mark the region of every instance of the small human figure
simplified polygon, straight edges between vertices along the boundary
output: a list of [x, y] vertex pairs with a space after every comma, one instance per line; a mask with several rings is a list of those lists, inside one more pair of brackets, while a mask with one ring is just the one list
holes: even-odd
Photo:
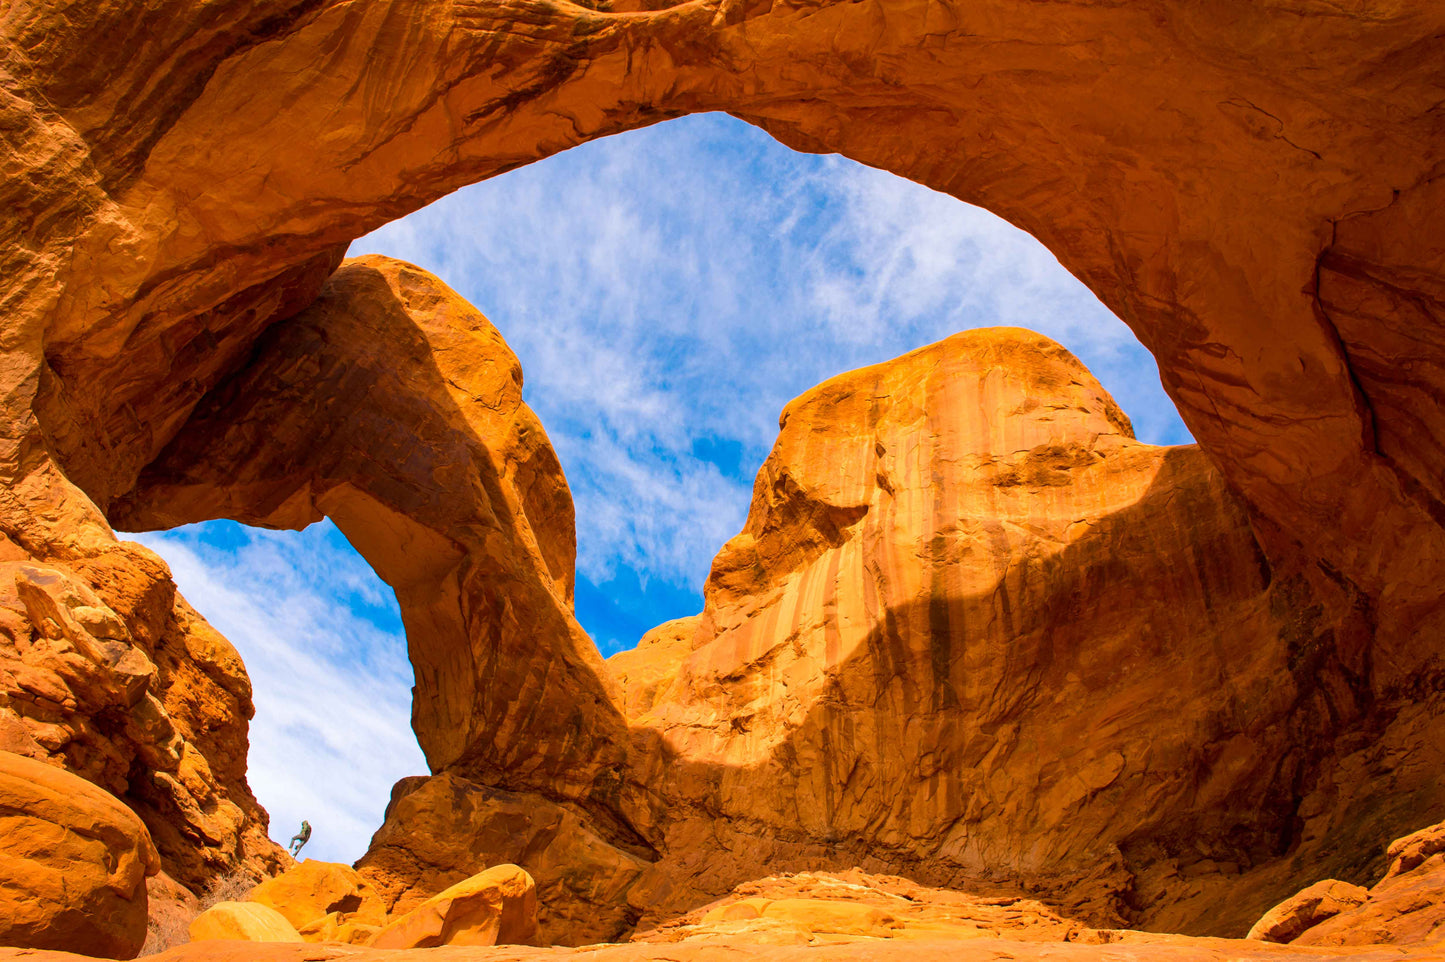
[[309, 841], [312, 831], [309, 821], [303, 820], [300, 830], [291, 840], [290, 845], [290, 850], [293, 857], [297, 856], [304, 845]]

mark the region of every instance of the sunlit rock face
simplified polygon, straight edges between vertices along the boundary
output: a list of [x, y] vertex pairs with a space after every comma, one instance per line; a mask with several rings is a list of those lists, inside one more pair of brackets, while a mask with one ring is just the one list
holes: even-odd
[[[1330, 782], [1336, 736], [1359, 725], [1367, 709], [1369, 630], [1356, 620], [1329, 621], [1299, 574], [1270, 565], [1238, 501], [1197, 447], [1160, 448], [1137, 442], [1124, 415], [1079, 361], [1051, 341], [1023, 330], [973, 331], [816, 387], [783, 410], [779, 439], [757, 478], [747, 526], [715, 558], [700, 617], [661, 626], [636, 649], [610, 658], [633, 724], [657, 733], [661, 744], [641, 779], [672, 802], [659, 867], [673, 887], [715, 895], [763, 871], [858, 864], [954, 887], [1008, 886], [1045, 893], [1077, 918], [1183, 931], [1243, 934], [1298, 865], [1333, 858], [1355, 871], [1353, 841], [1372, 849], [1393, 804], [1373, 799], [1384, 771], [1339, 796]], [[1323, 855], [1314, 840], [1348, 804], [1366, 832]]]
[[57, 543], [25, 547], [10, 541], [0, 542], [6, 559], [0, 562], [0, 749], [71, 770], [118, 797], [141, 816], [173, 877], [201, 887], [217, 874], [240, 870], [257, 875], [277, 869], [285, 855], [266, 835], [266, 816], [246, 785], [247, 723], [252, 714], [251, 685], [234, 648], [178, 595], [166, 565], [145, 547], [115, 540], [99, 520], [83, 520]]
[[[492, 863], [517, 862], [538, 880], [542, 942], [601, 942], [691, 909], [768, 872], [861, 866], [973, 891], [1040, 894], [1089, 923], [1242, 935], [1261, 913], [1323, 864], [1339, 875], [1362, 872], [1397, 822], [1444, 800], [1432, 768], [1431, 716], [1404, 716], [1389, 736], [1420, 753], [1420, 765], [1399, 769], [1352, 734], [1380, 721], [1365, 684], [1369, 630], [1355, 619], [1329, 620], [1302, 576], [1269, 563], [1243, 508], [1198, 449], [1145, 446], [1092, 375], [1058, 344], [1024, 330], [976, 330], [819, 386], [784, 409], [779, 440], [759, 475], [747, 526], [715, 559], [702, 615], [660, 626], [636, 650], [612, 657], [601, 680], [631, 729], [609, 745], [615, 769], [568, 767], [570, 781], [544, 782], [560, 744], [544, 714], [518, 735], [534, 753], [528, 770], [495, 769], [469, 752], [437, 776], [401, 782], [361, 868], [399, 913]], [[218, 460], [229, 441], [218, 426], [214, 453], [187, 453], [188, 471], [232, 475]], [[522, 684], [509, 689], [518, 702], [547, 704], [559, 695]], [[391, 263], [376, 259], [343, 270], [333, 288], [339, 299], [360, 271]], [[279, 327], [347, 323], [330, 307]], [[184, 485], [155, 488], [158, 504], [185, 501]], [[216, 412], [245, 424], [251, 407], [227, 401]], [[283, 431], [252, 432], [268, 445]], [[335, 343], [381, 342], [347, 335]]]
[[[82, 489], [105, 506], [161, 449], [202, 394], [242, 361], [258, 329], [308, 300], [345, 242], [454, 188], [590, 139], [685, 113], [726, 109], [801, 149], [837, 151], [987, 207], [1036, 235], [1129, 324], [1152, 351], [1192, 433], [1254, 513], [1272, 557], [1302, 552], [1316, 589], [1334, 610], [1365, 610], [1384, 636], [1372, 683], [1378, 694], [1398, 694], [1440, 663], [1439, 584], [1445, 549], [1439, 410], [1441, 246], [1438, 172], [1445, 135], [1433, 56], [1445, 11], [1416, 5], [1319, 6], [1286, 0], [1205, 7], [1182, 0], [1151, 6], [982, 2], [956, 8], [913, 0], [861, 4], [631, 3], [539, 7], [502, 0], [434, 9], [413, 4], [223, 0], [190, 17], [152, 0], [29, 4], [6, 13], [6, 150], [14, 173], [3, 189], [7, 244], [0, 254], [12, 358], [2, 378], [12, 442], [34, 457], [48, 448]], [[18, 479], [34, 468], [29, 457], [7, 470]]]

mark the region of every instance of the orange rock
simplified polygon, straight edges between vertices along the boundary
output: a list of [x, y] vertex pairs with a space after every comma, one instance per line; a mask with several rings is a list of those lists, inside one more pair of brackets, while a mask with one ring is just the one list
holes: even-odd
[[339, 912], [332, 912], [298, 928], [298, 932], [303, 940], [309, 942], [336, 942], [355, 945], [368, 945], [381, 929], [383, 925], [357, 921]]
[[[891, 5], [886, 30], [871, 6], [839, 5], [812, 17], [785, 7], [637, 3], [530, 12], [524, 37], [510, 29], [519, 13], [502, 2], [443, 16], [378, 8], [364, 17], [328, 3], [300, 15], [279, 0], [228, 3], [208, 18], [139, 16], [132, 4], [109, 0], [85, 8], [33, 5], [4, 25], [10, 48], [26, 51], [4, 109], [15, 147], [4, 260], [9, 324], [31, 338], [0, 386], [17, 419], [35, 424], [23, 464], [48, 447], [65, 473], [105, 507], [165, 445], [198, 397], [242, 364], [260, 330], [307, 302], [348, 240], [459, 187], [590, 139], [688, 112], [731, 111], [799, 149], [838, 152], [984, 206], [1035, 234], [1137, 332], [1159, 359], [1164, 382], [1206, 450], [1271, 531], [1272, 558], [1299, 553], [1339, 574], [1343, 604], [1369, 597], [1395, 662], [1381, 668], [1379, 694], [1413, 676], [1440, 605], [1430, 589], [1445, 558], [1445, 530], [1430, 506], [1442, 499], [1439, 408], [1429, 400], [1445, 356], [1432, 335], [1443, 263], [1438, 231], [1440, 134], [1428, 48], [1443, 25], [1435, 8], [1348, 9], [1302, 19], [1292, 3], [1235, 3], [1223, 17], [1181, 0], [1160, 7], [986, 4], [946, 23], [918, 0]], [[95, 56], [143, 24], [146, 51], [126, 58]], [[385, 63], [397, 78], [384, 97], [350, 81]], [[144, 98], [125, 93], [162, 75], [170, 81]], [[546, 71], [562, 57], [578, 69]], [[457, 48], [487, 52], [459, 61]]]
[[1140, 933], [1101, 933], [1063, 918], [1037, 901], [1013, 898], [991, 898], [925, 887], [904, 879], [852, 871], [836, 874], [804, 873], [766, 878], [743, 884], [720, 902], [636, 935], [635, 940], [659, 943], [713, 943], [819, 944], [877, 939], [948, 941], [985, 938], [1053, 942], [1117, 942], [1145, 936]]
[[73, 951], [102, 957], [131, 958], [139, 951], [147, 935], [147, 877], [159, 872], [159, 858], [142, 822], [113, 796], [62, 769], [7, 752], [0, 752], [0, 945]]
[[[1320, 951], [1254, 942], [1156, 937], [1154, 943], [1093, 945], [1032, 943], [987, 939], [918, 941], [911, 940], [857, 940], [837, 944], [765, 943], [743, 938], [662, 945], [640, 944], [608, 945], [571, 950], [488, 947], [454, 947], [445, 952], [448, 962], [721, 962], [741, 962], [764, 958], [771, 962], [939, 962], [998, 962], [1004, 958], [1017, 962], [1320, 962]], [[291, 945], [212, 941], [181, 946], [164, 956], [168, 962], [393, 962], [427, 962], [438, 954], [427, 950], [373, 950], [341, 946]], [[1439, 952], [1431, 949], [1359, 949], [1348, 954], [1349, 962], [1439, 962]], [[0, 960], [7, 962], [84, 962], [83, 957], [64, 953], [42, 952], [20, 956], [0, 948]]]
[[[522, 773], [537, 787], [582, 796], [622, 758], [626, 736], [601, 659], [571, 613], [575, 539], [567, 484], [545, 434], [521, 398], [522, 376], [518, 361], [486, 318], [434, 277], [400, 261], [372, 256], [346, 262], [308, 310], [270, 329], [247, 370], [194, 412], [186, 428], [144, 472], [136, 488], [110, 504], [111, 518], [131, 529], [161, 527], [224, 516], [273, 527], [300, 527], [329, 515], [398, 595], [417, 679], [412, 722], [432, 770], [440, 772], [484, 739], [498, 751], [468, 757], [468, 773], [516, 781]], [[513, 710], [536, 697], [542, 717], [580, 717], [575, 732], [551, 737]]]
[[277, 911], [300, 931], [309, 923], [335, 913], [360, 923], [376, 925], [384, 922], [386, 913], [376, 893], [354, 868], [344, 864], [307, 860], [296, 864], [279, 875], [262, 882], [248, 893], [246, 900], [259, 903]]
[[[661, 627], [634, 651], [611, 658], [635, 726], [657, 733], [656, 761], [641, 777], [674, 807], [656, 868], [670, 883], [660, 903], [649, 903], [644, 926], [768, 870], [873, 865], [949, 887], [1046, 893], [1078, 917], [1103, 926], [1131, 922], [1173, 931], [1242, 933], [1280, 893], [1281, 834], [1296, 818], [1295, 779], [1308, 784], [1329, 761], [1324, 734], [1361, 708], [1348, 693], [1359, 677], [1335, 650], [1354, 630], [1314, 614], [1307, 627], [1297, 614], [1311, 591], [1287, 570], [1271, 570], [1244, 511], [1196, 447], [1158, 448], [1136, 442], [1126, 418], [1087, 370], [1057, 344], [1024, 330], [977, 330], [821, 384], [785, 407], [779, 438], [758, 476], [747, 525], [714, 559], [701, 616]], [[1280, 639], [1303, 631], [1320, 647], [1306, 674]]]
[[189, 926], [189, 937], [192, 942], [218, 940], [256, 942], [302, 942], [301, 937], [287, 919], [274, 909], [259, 903], [223, 901], [207, 909], [192, 920]]
[[1342, 912], [1366, 902], [1367, 890], [1359, 886], [1331, 879], [1316, 883], [1274, 907], [1253, 926], [1246, 938], [1278, 943], [1291, 943], [1308, 929]]
[[189, 924], [200, 912], [199, 901], [195, 895], [163, 871], [147, 879], [148, 913], [146, 941], [141, 954], [148, 955], [157, 953], [187, 940]]
[[616, 939], [644, 909], [650, 893], [645, 883], [652, 868], [641, 846], [610, 842], [584, 815], [538, 795], [491, 789], [449, 773], [432, 777], [405, 779], [395, 787], [384, 825], [374, 835], [370, 849], [358, 864], [361, 874], [377, 887], [392, 915], [407, 913], [438, 893], [500, 861], [521, 864], [537, 883], [539, 944], [584, 944]]
[[532, 938], [537, 929], [537, 901], [535, 883], [526, 872], [514, 865], [499, 865], [450, 887], [400, 918], [391, 921], [378, 932], [370, 943], [373, 947], [390, 949], [427, 948], [445, 945], [474, 946], [524, 944]]
[[[606, 666], [570, 611], [575, 545], [568, 488], [550, 443], [521, 397], [521, 366], [488, 320], [434, 277], [400, 261], [374, 257], [346, 262], [309, 309], [270, 330], [247, 372], [195, 412], [189, 426], [143, 474], [138, 487], [111, 505], [112, 516], [129, 527], [165, 526], [212, 517], [233, 517], [268, 526], [301, 526], [328, 514], [398, 595], [416, 676], [413, 722], [432, 770], [452, 769], [468, 786], [500, 783], [515, 792], [554, 800], [521, 811], [547, 822], [563, 817], [557, 801], [586, 801], [593, 810], [624, 808], [617, 825], [651, 818], [643, 787], [617, 781], [630, 741]], [[549, 852], [571, 851], [578, 865], [529, 849], [545, 899], [563, 885], [585, 894], [556, 905], [555, 912], [582, 924], [571, 936], [548, 929], [548, 938], [611, 937], [621, 929], [617, 919], [636, 914], [618, 894], [617, 878], [636, 879], [638, 855], [649, 851], [628, 828], [610, 826], [562, 835]], [[425, 860], [404, 855], [389, 866], [366, 860], [391, 908], [404, 891], [414, 892], [405, 908], [492, 864], [511, 860], [509, 834], [489, 833], [506, 851], [482, 847], [464, 835], [443, 835], [434, 875]], [[538, 725], [535, 718], [576, 720], [564, 729]], [[584, 871], [606, 864], [601, 876], [587, 879]], [[599, 916], [595, 899], [605, 894], [609, 903]], [[535, 712], [515, 710], [538, 699]], [[483, 739], [495, 750], [473, 751]], [[405, 830], [412, 840], [429, 832]]]
[[[434, 770], [578, 805], [610, 843], [673, 859], [678, 893], [728, 885], [767, 856], [829, 861], [862, 823], [873, 853], [1008, 880], [1040, 872], [1113, 912], [1125, 884], [1153, 924], [1229, 926], [1264, 908], [1301, 868], [1258, 882], [1274, 857], [1329, 850], [1358, 875], [1370, 835], [1438, 802], [1445, 556], [1441, 205], [1445, 190], [1434, 49], [1445, 22], [1438, 5], [1160, 4], [822, 4], [454, 5], [218, 0], [200, 11], [103, 0], [20, 5], [5, 21], [3, 301], [1, 558], [8, 564], [77, 565], [114, 547], [105, 512], [167, 524], [155, 495], [198, 471], [186, 510], [294, 524], [334, 510], [405, 599], [418, 665], [417, 728]], [[824, 655], [792, 653], [758, 623], [738, 639], [807, 681], [796, 719], [753, 670], [715, 702], [691, 681], [725, 667], [730, 656], [704, 636], [676, 690], [703, 713], [695, 732], [664, 709], [629, 734], [601, 669], [567, 616], [566, 525], [539, 518], [565, 502], [532, 420], [511, 407], [499, 468], [458, 423], [488, 423], [411, 339], [333, 345], [324, 340], [364, 283], [349, 270], [298, 325], [285, 321], [315, 298], [349, 239], [463, 185], [587, 140], [683, 113], [728, 110], [803, 150], [835, 151], [985, 206], [1034, 233], [1149, 346], [1204, 455], [986, 450], [1002, 514], [976, 514], [946, 566], [888, 559], [934, 548], [934, 539], [896, 541], [857, 471], [842, 487], [760, 493], [779, 529], [808, 536], [791, 546], [752, 529], [723, 556], [703, 634], [733, 631], [748, 607], [823, 633]], [[175, 637], [146, 687], [93, 631], [109, 619], [40, 619], [18, 595], [3, 602], [7, 639], [0, 744], [66, 765], [135, 802], [182, 882], [275, 854], [243, 782], [245, 696], [220, 647]], [[839, 572], [866, 590], [872, 573], [955, 571], [928, 586], [890, 582], [830, 607], [865, 614], [872, 681], [827, 654], [828, 603], [781, 610], [751, 586], [806, 600], [833, 582], [821, 558], [882, 564]], [[764, 842], [712, 837], [713, 799], [766, 829]], [[1177, 697], [1180, 719], [1147, 745], [1128, 744], [1123, 723], [1161, 717]], [[953, 647], [959, 591], [983, 621], [984, 645]], [[254, 463], [222, 413], [229, 398], [258, 419]], [[319, 467], [297, 449], [332, 428], [348, 456]], [[859, 819], [874, 784], [904, 785], [876, 827]], [[1072, 737], [1058, 748], [1029, 737], [1056, 703]], [[1061, 508], [1084, 508], [1101, 533], [1060, 532]], [[1259, 890], [1219, 909], [1222, 883], [1244, 872]], [[224, 434], [214, 478], [184, 458]], [[887, 735], [900, 735], [907, 780], [883, 768]], [[1054, 482], [1087, 474], [1127, 476], [1115, 490]], [[289, 486], [255, 466], [270, 455], [305, 479]], [[374, 393], [344, 379], [346, 370], [395, 376]], [[780, 719], [812, 729], [771, 754]], [[773, 768], [811, 772], [768, 798]], [[738, 863], [708, 874], [716, 850], [738, 841]], [[881, 490], [909, 449], [884, 448]], [[1147, 603], [1164, 626], [1118, 624]], [[998, 601], [971, 593], [997, 563]], [[835, 678], [841, 703], [806, 669], [810, 659]], [[1129, 509], [1152, 460], [1163, 479]], [[889, 510], [908, 523], [936, 520], [906, 502]], [[355, 427], [327, 420], [327, 403], [358, 413]], [[1083, 692], [1101, 699], [1087, 718], [1069, 697]], [[1130, 661], [1121, 640], [1143, 629], [1143, 649]], [[1099, 816], [1114, 795], [1126, 806], [1111, 826]], [[18, 656], [37, 637], [43, 665]], [[749, 576], [750, 552], [775, 568]], [[96, 721], [125, 717], [123, 736]], [[1101, 658], [1082, 629], [1100, 628]]]
[[1389, 867], [1385, 875], [1364, 898], [1305, 931], [1291, 944], [1308, 946], [1445, 945], [1445, 823], [1440, 823], [1396, 840], [1388, 848]]
[[66, 548], [50, 549], [68, 560], [0, 560], [0, 664], [0, 744], [30, 757], [57, 762], [120, 798], [145, 821], [171, 875], [195, 889], [202, 889], [215, 877], [244, 867], [257, 875], [279, 866], [280, 849], [267, 839], [264, 816], [245, 783], [246, 725], [252, 710], [250, 685], [236, 651], [178, 596], [165, 563], [140, 545], [116, 542], [106, 528], [99, 543], [89, 543], [84, 529], [70, 532]]

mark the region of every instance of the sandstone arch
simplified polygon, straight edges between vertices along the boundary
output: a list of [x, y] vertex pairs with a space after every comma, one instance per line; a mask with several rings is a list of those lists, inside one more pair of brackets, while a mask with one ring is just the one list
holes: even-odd
[[[5, 365], [0, 371], [0, 528], [22, 557], [83, 563], [111, 550], [107, 515], [137, 510], [142, 474], [218, 399], [217, 386], [244, 381], [265, 331], [315, 300], [349, 240], [452, 189], [590, 139], [690, 112], [725, 109], [802, 150], [835, 150], [986, 207], [1034, 234], [1126, 321], [1159, 360], [1163, 381], [1201, 446], [1245, 503], [1270, 562], [1298, 571], [1329, 618], [1361, 620], [1369, 632], [1369, 697], [1425, 704], [1440, 688], [1445, 519], [1440, 404], [1445, 258], [1437, 223], [1445, 126], [1439, 46], [1445, 9], [1362, 2], [1060, 4], [886, 2], [766, 4], [745, 0], [579, 5], [551, 0], [344, 3], [339, 0], [226, 0], [182, 16], [161, 0], [55, 3], [0, 6], [3, 150], [11, 174], [0, 189]], [[342, 477], [331, 477], [326, 510], [380, 517]], [[616, 789], [632, 821], [645, 825], [649, 800]], [[457, 759], [458, 746], [438, 734], [436, 759]], [[554, 577], [526, 588], [561, 602]], [[563, 671], [587, 674], [565, 649]], [[616, 723], [598, 706], [597, 732]], [[421, 536], [415, 517], [394, 525]]]
[[[454, 3], [442, 14], [410, 4], [273, 3], [223, 5], [203, 23], [165, 15], [159, 3], [109, 3], [70, 17], [68, 4], [19, 8], [8, 14], [14, 124], [29, 174], [16, 182], [7, 264], [9, 317], [49, 362], [38, 406], [65, 471], [104, 505], [156, 451], [191, 398], [142, 400], [107, 383], [124, 360], [135, 384], [185, 379], [175, 348], [145, 356], [156, 340], [185, 340], [188, 321], [248, 292], [271, 299], [278, 278], [296, 279], [331, 248], [452, 188], [591, 138], [694, 110], [727, 109], [805, 150], [836, 150], [985, 206], [1038, 236], [1133, 328], [1160, 360], [1164, 382], [1194, 433], [1281, 544], [1299, 546], [1373, 606], [1388, 635], [1403, 640], [1436, 624], [1422, 571], [1441, 560], [1439, 465], [1419, 437], [1433, 433], [1435, 336], [1395, 320], [1403, 303], [1433, 330], [1441, 264], [1427, 224], [1440, 157], [1439, 67], [1428, 51], [1441, 30], [1440, 11], [1365, 4], [1346, 10], [1314, 3], [1119, 6], [886, 3], [807, 5], [688, 3], [657, 10], [558, 4]], [[11, 375], [17, 412], [35, 392], [34, 371]], [[1409, 376], [1389, 362], [1401, 348], [1413, 355]]]

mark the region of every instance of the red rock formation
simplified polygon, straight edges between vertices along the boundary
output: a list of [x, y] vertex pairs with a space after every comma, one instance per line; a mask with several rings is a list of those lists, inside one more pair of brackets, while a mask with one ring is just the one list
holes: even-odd
[[70, 545], [33, 556], [16, 544], [6, 542], [7, 558], [0, 562], [0, 748], [66, 767], [125, 801], [145, 821], [171, 875], [197, 889], [217, 874], [243, 868], [257, 875], [274, 870], [284, 855], [266, 836], [266, 818], [246, 785], [247, 721], [252, 713], [250, 682], [234, 649], [178, 596], [166, 565], [143, 546], [115, 541], [107, 527], [91, 525], [72, 532]]
[[[290, 525], [332, 511], [404, 599], [420, 686], [416, 726], [431, 763], [483, 787], [519, 790], [588, 821], [609, 848], [645, 859], [713, 844], [700, 831], [716, 798], [770, 831], [781, 816], [774, 798], [738, 798], [726, 772], [772, 758], [750, 725], [745, 690], [681, 691], [701, 711], [697, 726], [669, 714], [659, 678], [636, 675], [626, 705], [661, 709], [631, 744], [604, 673], [566, 613], [570, 538], [540, 519], [563, 502], [535, 425], [518, 413], [511, 440], [468, 438], [468, 399], [451, 396], [413, 333], [413, 354], [367, 360], [365, 344], [324, 344], [366, 292], [332, 287], [302, 325], [277, 325], [314, 298], [347, 241], [452, 189], [589, 139], [688, 112], [726, 109], [804, 150], [835, 150], [987, 207], [1035, 234], [1139, 334], [1210, 463], [1242, 499], [1265, 560], [1256, 579], [1222, 561], [1259, 560], [1242, 517], [1199, 456], [1169, 455], [1122, 484], [1142, 497], [1125, 511], [1159, 526], [1143, 557], [1212, 550], [1154, 578], [1166, 603], [1200, 601], [1276, 638], [1251, 648], [1210, 619], [1192, 626], [1222, 640], [1203, 652], [1160, 651], [1139, 669], [1160, 692], [1183, 688], [1182, 736], [1143, 770], [1066, 742], [1055, 763], [1007, 770], [1062, 793], [1027, 802], [1063, 812], [1118, 791], [1148, 828], [1127, 840], [1044, 822], [1065, 856], [1057, 866], [986, 830], [956, 844], [958, 864], [1071, 872], [1116, 842], [1138, 906], [1180, 905], [1158, 925], [1204, 919], [1205, 880], [1285, 851], [1259, 890], [1293, 886], [1328, 839], [1345, 876], [1368, 868], [1364, 838], [1413, 823], [1438, 792], [1445, 531], [1440, 394], [1445, 260], [1438, 219], [1444, 134], [1437, 49], [1445, 12], [1435, 7], [1270, 2], [1122, 4], [738, 3], [538, 5], [511, 0], [432, 6], [383, 0], [221, 0], [184, 12], [158, 0], [53, 1], [0, 11], [0, 147], [8, 174], [1, 188], [0, 526], [5, 560], [47, 572], [7, 603], [7, 667], [33, 648], [73, 673], [3, 680], [7, 738], [122, 790], [149, 819], [168, 865], [183, 878], [260, 858], [260, 816], [240, 779], [246, 696], [236, 665], [177, 602], [128, 609], [164, 621], [153, 656], [123, 610], [101, 587], [139, 585], [138, 598], [169, 597], [147, 558], [81, 571], [118, 550], [102, 513], [157, 525], [217, 514]], [[895, 704], [929, 708], [923, 730], [895, 732], [916, 777], [944, 785], [943, 757], [973, 761], [985, 731], [931, 726], [996, 675], [1100, 691], [1068, 616], [1105, 616], [1119, 578], [1075, 582], [1097, 610], [1057, 601], [1070, 649], [1014, 608], [1025, 652], [1055, 661], [990, 663], [955, 680], [953, 652], [894, 643], [884, 618], [876, 679], [835, 671], [844, 709], [872, 683]], [[846, 532], [869, 525], [857, 480], [815, 504], [780, 490], [766, 508], [813, 540], [780, 551], [763, 528], [724, 559], [688, 672], [724, 671], [732, 655], [708, 646], [731, 629], [742, 647], [770, 645], [768, 625], [729, 626], [726, 615], [766, 604], [775, 578], [848, 553]], [[848, 772], [834, 766], [833, 732], [855, 761], [888, 755], [843, 721], [802, 655], [793, 664], [808, 690], [798, 757], [822, 773], [795, 786], [823, 804], [798, 814], [808, 859], [820, 820], [861, 816]], [[1082, 535], [1039, 534], [1007, 513], [1004, 536], [1039, 553], [996, 573], [1010, 596], [1035, 593], [1047, 558], [1091, 560]], [[910, 852], [915, 829], [931, 842], [959, 803], [930, 796], [917, 813], [889, 810], [864, 834]], [[1178, 508], [1140, 491], [1144, 476], [1201, 498], [1204, 527], [1184, 535]], [[902, 584], [899, 626], [932, 637], [933, 592]], [[380, 379], [405, 369], [424, 377], [419, 393], [372, 391], [345, 376], [348, 363]], [[1091, 468], [1046, 457], [1016, 466], [1025, 487]], [[283, 432], [270, 447], [217, 405], [224, 396]], [[960, 568], [939, 585], [989, 615], [975, 572]], [[186, 460], [208, 426], [226, 437], [219, 471]], [[1212, 786], [1254, 786], [1237, 834]], [[980, 702], [1007, 759], [1012, 701]], [[655, 739], [675, 739], [705, 762], [670, 769]], [[288, 354], [288, 336], [325, 351], [316, 373]], [[1106, 705], [1123, 718], [1166, 712], [1120, 695]], [[756, 707], [765, 720], [797, 720], [764, 689]], [[1183, 822], [1161, 838], [1150, 792]], [[352, 429], [326, 400], [365, 400]], [[778, 567], [749, 582], [747, 551]], [[1259, 789], [1264, 765], [1278, 764], [1276, 788]], [[1079, 719], [1112, 735], [1111, 713]], [[381, 290], [366, 317], [391, 317]], [[336, 446], [297, 447], [326, 430]], [[254, 455], [284, 455], [270, 474]]]
[[[669, 623], [609, 663], [634, 732], [616, 803], [608, 805], [607, 782], [571, 799], [464, 760], [440, 776], [401, 783], [362, 867], [398, 912], [497, 861], [521, 864], [538, 879], [543, 941], [596, 942], [685, 911], [769, 870], [865, 866], [971, 890], [1043, 893], [1095, 925], [1128, 921], [1166, 930], [1243, 933], [1262, 910], [1323, 864], [1358, 872], [1360, 836], [1399, 816], [1373, 761], [1336, 737], [1368, 715], [1361, 661], [1369, 634], [1353, 621], [1330, 622], [1297, 572], [1270, 566], [1243, 511], [1197, 449], [1140, 445], [1116, 405], [1074, 357], [1038, 334], [1003, 330], [972, 332], [819, 386], [787, 407], [778, 443], [759, 476], [747, 528], [717, 556], [701, 617]], [[1416, 804], [1440, 793], [1428, 763], [1398, 776]], [[228, 442], [216, 430], [217, 449], [193, 455], [205, 484]], [[1351, 789], [1339, 772], [1372, 772]], [[620, 823], [642, 834], [640, 846], [616, 829]], [[1431, 744], [1417, 726], [1410, 744]]]
[[1321, 616], [1302, 577], [1270, 566], [1243, 511], [1197, 448], [1157, 448], [1135, 442], [1127, 421], [1091, 375], [1056, 343], [1021, 330], [974, 331], [820, 385], [785, 408], [779, 440], [759, 474], [746, 527], [716, 557], [699, 619], [664, 625], [635, 650], [611, 658], [633, 724], [657, 732], [662, 745], [640, 778], [671, 802], [659, 867], [672, 893], [714, 893], [776, 868], [874, 866], [950, 887], [1026, 886], [1098, 925], [1127, 921], [1166, 931], [1242, 934], [1292, 875], [1280, 862], [1342, 857], [1301, 840], [1300, 798], [1319, 806], [1319, 826], [1343, 804], [1371, 804], [1374, 785], [1353, 797], [1316, 799], [1324, 769], [1336, 767], [1332, 737], [1361, 716], [1367, 632]]
[[[77, 14], [69, 4], [30, 4], [6, 17], [9, 145], [17, 173], [4, 193], [13, 243], [5, 245], [6, 304], [22, 357], [3, 387], [17, 425], [36, 426], [14, 478], [36, 469], [43, 437], [72, 478], [104, 505], [160, 450], [199, 394], [245, 355], [216, 331], [239, 338], [306, 299], [340, 244], [453, 188], [592, 138], [690, 111], [729, 110], [805, 150], [836, 150], [985, 206], [1036, 234], [1134, 329], [1160, 360], [1162, 376], [1197, 438], [1270, 530], [1271, 551], [1321, 562], [1316, 580], [1341, 584], [1334, 606], [1367, 605], [1401, 660], [1381, 664], [1376, 686], [1392, 693], [1438, 660], [1436, 577], [1445, 554], [1437, 455], [1434, 391], [1442, 252], [1433, 225], [1443, 138], [1432, 49], [1443, 22], [1433, 7], [1342, 9], [1275, 0], [1207, 9], [1178, 0], [1155, 7], [981, 3], [943, 13], [923, 2], [810, 6], [707, 2], [652, 9], [656, 3], [538, 9], [510, 2], [470, 3], [443, 17], [407, 4], [225, 2], [192, 19], [148, 0], [108, 0]], [[158, 386], [184, 382], [196, 368], [195, 385], [178, 396]], [[212, 340], [222, 344], [213, 361], [195, 362]]]
[[312, 307], [268, 331], [245, 370], [213, 392], [129, 494], [111, 503], [111, 516], [124, 528], [143, 529], [223, 517], [274, 527], [302, 527], [328, 515], [398, 595], [416, 679], [412, 725], [433, 771], [451, 766], [564, 798], [585, 798], [626, 749], [625, 724], [611, 702], [602, 660], [571, 614], [575, 542], [569, 490], [542, 427], [521, 400], [521, 367], [487, 319], [430, 275], [399, 261], [372, 257], [350, 261], [331, 278]]

